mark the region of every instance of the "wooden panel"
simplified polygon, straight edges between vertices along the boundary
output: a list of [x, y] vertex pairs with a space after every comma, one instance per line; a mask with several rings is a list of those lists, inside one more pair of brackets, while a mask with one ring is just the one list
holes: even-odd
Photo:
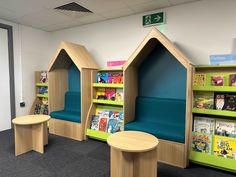
[[51, 117], [49, 124], [49, 133], [57, 135], [62, 136], [73, 139], [77, 140], [82, 141], [83, 139], [82, 127], [80, 123], [78, 123], [67, 121], [56, 119], [52, 119]]
[[90, 128], [91, 123], [92, 119], [92, 115], [95, 115], [96, 109], [96, 108], [95, 104], [91, 103], [90, 106], [87, 116], [85, 126], [84, 138], [86, 141], [87, 138], [86, 133], [86, 129]]
[[49, 123], [45, 122], [43, 124], [43, 140], [44, 140], [43, 144], [46, 145], [48, 144], [48, 124]]
[[137, 177], [157, 177], [157, 152], [156, 147], [155, 149], [147, 152], [138, 153], [134, 153], [134, 175], [132, 176]]
[[116, 149], [111, 147], [111, 169], [110, 173], [111, 173], [110, 177], [133, 177], [133, 170], [134, 172], [133, 165], [133, 153], [122, 152], [122, 151]]
[[44, 152], [44, 129], [43, 124], [45, 123], [42, 123], [38, 124], [32, 125], [32, 149], [35, 150], [35, 151], [43, 154]]
[[138, 94], [138, 81], [137, 76], [138, 78], [137, 68], [131, 67], [128, 68], [128, 69], [124, 71], [124, 118], [125, 124], [129, 122], [134, 120], [135, 112], [135, 101]]
[[48, 86], [49, 84], [48, 88], [49, 106], [49, 112], [55, 111], [59, 110], [64, 109], [64, 99], [65, 93], [68, 89], [68, 70], [64, 69], [59, 69], [61, 70], [55, 70], [48, 73]]
[[96, 71], [97, 70], [86, 69], [82, 69], [81, 76], [81, 123], [83, 135], [84, 138], [85, 132], [85, 126], [88, 113], [90, 105], [91, 105], [92, 101], [92, 94], [91, 90], [92, 88], [92, 84], [94, 80], [94, 74]]
[[185, 168], [186, 167], [185, 150], [186, 152], [185, 145], [185, 144], [169, 141], [159, 139], [159, 143], [157, 149], [157, 155], [158, 161], [168, 164], [173, 165], [179, 167]]
[[32, 150], [32, 140], [31, 125], [14, 125], [15, 142], [15, 155], [17, 156], [24, 153], [29, 151]]

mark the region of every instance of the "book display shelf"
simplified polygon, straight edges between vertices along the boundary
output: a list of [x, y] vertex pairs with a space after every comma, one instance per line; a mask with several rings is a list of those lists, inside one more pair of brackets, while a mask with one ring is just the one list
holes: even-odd
[[47, 71], [36, 71], [35, 74], [35, 78], [36, 98], [34, 102], [30, 111], [30, 114], [41, 114], [48, 115], [48, 84]]
[[231, 65], [229, 66], [197, 66], [195, 70], [193, 88], [193, 107], [192, 111], [193, 115], [193, 122], [191, 140], [191, 145], [189, 159], [193, 162], [217, 168], [229, 171], [236, 172], [236, 84], [235, 86], [236, 78], [236, 66]]
[[92, 138], [100, 140], [105, 141], [110, 134], [123, 130], [124, 125], [123, 114], [123, 104], [124, 100], [123, 93], [123, 71], [121, 68], [111, 69], [107, 68], [105, 69], [99, 69], [94, 77], [96, 79], [92, 85], [92, 93], [93, 97], [91, 106], [90, 107], [87, 119], [86, 128], [87, 126], [86, 135], [90, 138]]

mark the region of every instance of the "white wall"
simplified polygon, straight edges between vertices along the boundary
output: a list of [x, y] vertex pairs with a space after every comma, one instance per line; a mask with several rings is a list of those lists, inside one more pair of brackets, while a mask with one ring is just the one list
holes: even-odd
[[[153, 11], [154, 12], [165, 11], [167, 15], [167, 23], [163, 26], [157, 26], [170, 40], [174, 42], [191, 61], [196, 64], [209, 64], [209, 55], [214, 54], [222, 54], [235, 52], [234, 39], [236, 35], [236, 13], [235, 9], [236, 5], [236, 0], [228, 0], [224, 1], [220, 0], [205, 0]], [[152, 13], [151, 11], [146, 13], [130, 16], [83, 26], [59, 31], [52, 33], [53, 37], [53, 42], [52, 49], [54, 52], [56, 48], [61, 40], [69, 41], [85, 45], [86, 47], [101, 67], [105, 67], [107, 60], [127, 59], [132, 53], [146, 35], [151, 28], [142, 28], [142, 15]]]
[[[0, 23], [9, 25], [13, 27], [13, 35], [14, 65], [15, 87], [15, 94], [16, 112], [16, 116], [24, 115], [29, 113], [30, 109], [35, 98], [34, 75], [34, 71], [47, 69], [47, 66], [49, 58], [49, 51], [51, 51], [50, 46], [50, 33], [39, 30], [0, 19]], [[26, 101], [26, 107], [21, 108], [19, 105], [21, 101]], [[0, 104], [5, 104], [2, 101]], [[22, 92], [23, 89], [23, 94]]]

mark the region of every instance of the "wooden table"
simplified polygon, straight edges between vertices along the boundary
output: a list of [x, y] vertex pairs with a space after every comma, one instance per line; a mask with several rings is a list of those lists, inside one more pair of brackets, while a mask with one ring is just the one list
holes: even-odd
[[158, 143], [158, 139], [154, 136], [147, 133], [135, 131], [123, 131], [110, 135], [107, 140], [108, 143], [111, 147], [111, 177], [157, 177], [157, 150], [156, 150]]
[[47, 122], [50, 118], [50, 116], [44, 115], [28, 115], [26, 116], [18, 117], [12, 120], [13, 125], [14, 123], [15, 141], [15, 155], [17, 156], [24, 153], [32, 150], [36, 151], [40, 153], [44, 153], [44, 145], [48, 144], [48, 137]]

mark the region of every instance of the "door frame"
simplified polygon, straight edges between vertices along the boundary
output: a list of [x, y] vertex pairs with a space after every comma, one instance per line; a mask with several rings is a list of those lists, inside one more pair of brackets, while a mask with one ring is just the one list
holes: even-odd
[[7, 30], [8, 36], [8, 46], [9, 64], [9, 76], [10, 94], [10, 105], [11, 115], [11, 119], [15, 118], [16, 114], [15, 101], [15, 90], [14, 67], [14, 63], [13, 46], [13, 28], [12, 26], [0, 23], [0, 28], [5, 29]]

